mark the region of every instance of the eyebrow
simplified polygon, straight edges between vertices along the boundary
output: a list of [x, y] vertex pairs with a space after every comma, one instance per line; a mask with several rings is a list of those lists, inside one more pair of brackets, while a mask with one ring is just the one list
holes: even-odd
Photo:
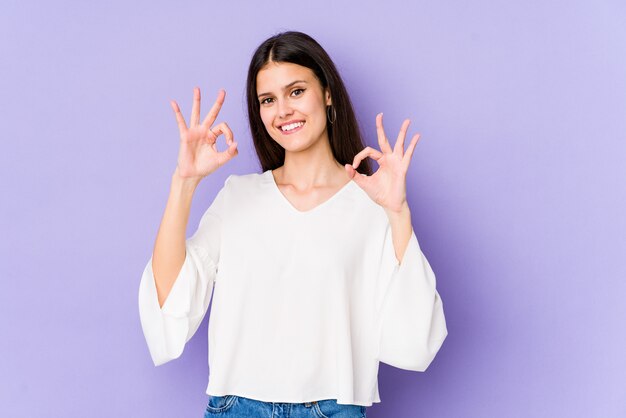
[[[292, 86], [298, 83], [308, 83], [304, 80], [297, 80], [288, 84], [283, 87], [283, 90], [287, 89]], [[262, 96], [272, 94], [268, 92], [265, 93], [262, 93], [258, 95], [258, 99], [259, 98]]]

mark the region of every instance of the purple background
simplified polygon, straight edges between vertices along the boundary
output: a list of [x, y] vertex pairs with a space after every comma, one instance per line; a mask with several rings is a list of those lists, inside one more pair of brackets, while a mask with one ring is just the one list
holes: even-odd
[[264, 39], [281, 30], [301, 30], [313, 36], [329, 51], [346, 82], [369, 145], [376, 146], [375, 113], [384, 111], [388, 135], [394, 138], [404, 117], [413, 119], [409, 134], [422, 133], [409, 169], [408, 192], [417, 238], [436, 273], [450, 332], [439, 354], [424, 374], [381, 365], [379, 377], [382, 402], [368, 409], [368, 417], [626, 417], [626, 167], [626, 7], [621, 1], [441, 2], [285, 2], [29, 2], [4, 0], [0, 9], [1, 247], [0, 278], [0, 417], [201, 417], [207, 400], [207, 317], [179, 360], [154, 368], [139, 323], [137, 296], [140, 275], [151, 253], [178, 153], [178, 132], [169, 99], [178, 100], [188, 121], [194, 85], [203, 89], [203, 118], [220, 87], [228, 94], [218, 121], [228, 121], [239, 143], [240, 156], [201, 184], [194, 201], [188, 234], [192, 232], [226, 176], [260, 171], [246, 126], [244, 95], [246, 71], [253, 50]]

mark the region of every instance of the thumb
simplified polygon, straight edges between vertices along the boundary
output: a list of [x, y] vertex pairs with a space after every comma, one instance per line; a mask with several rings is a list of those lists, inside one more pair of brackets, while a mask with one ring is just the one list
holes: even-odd
[[350, 178], [354, 180], [354, 178], [356, 171], [352, 166], [351, 164], [347, 163], [344, 166], [344, 168], [349, 176]]
[[228, 150], [229, 154], [233, 155], [231, 156], [236, 156], [238, 153], [237, 142], [233, 141], [232, 141], [227, 150]]
[[364, 185], [363, 184], [363, 176], [355, 170], [351, 164], [346, 164], [344, 167], [346, 171], [352, 180], [360, 186]]

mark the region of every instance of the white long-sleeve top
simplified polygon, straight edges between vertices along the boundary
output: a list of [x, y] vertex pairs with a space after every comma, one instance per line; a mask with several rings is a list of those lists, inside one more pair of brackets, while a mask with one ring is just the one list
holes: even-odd
[[139, 310], [142, 327], [153, 362], [157, 366], [179, 357], [185, 345], [198, 329], [213, 296], [208, 328], [208, 348], [209, 379], [206, 394], [218, 396], [230, 394], [271, 402], [304, 402], [335, 398], [338, 403], [369, 406], [380, 401], [378, 386], [379, 361], [406, 370], [425, 371], [448, 335], [442, 301], [436, 289], [435, 276], [413, 232], [401, 262], [396, 258], [389, 221], [384, 208], [374, 202], [354, 181], [350, 181], [329, 199], [309, 211], [298, 211], [277, 188], [271, 169], [260, 174], [230, 175], [201, 219], [195, 233], [186, 240], [186, 258], [163, 307], [159, 308], [151, 257], [144, 269], [139, 288]]

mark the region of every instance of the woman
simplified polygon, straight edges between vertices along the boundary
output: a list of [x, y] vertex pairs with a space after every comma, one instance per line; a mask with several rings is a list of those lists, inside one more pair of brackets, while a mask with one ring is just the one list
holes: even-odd
[[[403, 145], [410, 121], [405, 119], [393, 148], [385, 136], [381, 113], [375, 117], [380, 150], [364, 147], [348, 94], [332, 60], [316, 41], [303, 33], [289, 31], [269, 38], [258, 47], [250, 64], [247, 83], [248, 114], [254, 145], [264, 173], [230, 175], [201, 219], [197, 231], [188, 239], [184, 239], [192, 197], [199, 182], [237, 155], [237, 144], [227, 123], [214, 124], [225, 97], [223, 89], [205, 119], [200, 121], [200, 90], [195, 88], [190, 125], [186, 123], [176, 102], [172, 101], [181, 136], [178, 163], [172, 178], [170, 194], [152, 255], [144, 270], [139, 290], [139, 303], [142, 326], [155, 366], [179, 357], [203, 319], [213, 295], [209, 327], [209, 400], [204, 417], [225, 414], [232, 417], [365, 417], [365, 407], [379, 401], [377, 374], [380, 361], [408, 370], [425, 371], [448, 334], [433, 271], [421, 251], [411, 225], [411, 214], [406, 199], [406, 172], [419, 135], [414, 135], [405, 152]], [[229, 148], [218, 152], [216, 140], [223, 133]], [[372, 174], [367, 157], [377, 160], [379, 168]]]

